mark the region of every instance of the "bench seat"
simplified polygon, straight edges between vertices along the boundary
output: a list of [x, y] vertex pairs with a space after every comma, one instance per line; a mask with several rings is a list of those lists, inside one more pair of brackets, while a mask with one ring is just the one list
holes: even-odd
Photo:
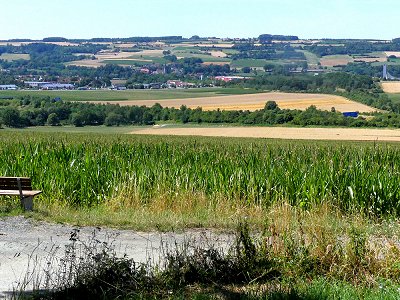
[[[20, 194], [19, 190], [0, 190], [0, 196], [20, 196]], [[34, 190], [32, 191], [22, 191], [22, 195], [25, 197], [32, 197], [37, 195], [43, 192], [38, 190]]]
[[0, 177], [0, 196], [17, 196], [20, 198], [21, 204], [24, 210], [33, 210], [33, 197], [43, 192], [39, 190], [32, 190], [31, 178], [27, 177]]

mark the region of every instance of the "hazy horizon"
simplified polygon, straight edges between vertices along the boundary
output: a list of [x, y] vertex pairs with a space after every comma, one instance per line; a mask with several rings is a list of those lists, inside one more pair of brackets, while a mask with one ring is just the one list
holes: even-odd
[[87, 39], [99, 37], [116, 38], [124, 38], [138, 36], [161, 36], [180, 35], [187, 38], [196, 35], [205, 37], [234, 38], [243, 38], [256, 37], [264, 33], [288, 35], [295, 35], [305, 39], [337, 38], [350, 39], [371, 39], [390, 40], [400, 36], [400, 32], [396, 28], [397, 15], [400, 10], [400, 2], [392, 0], [340, 0], [327, 2], [319, 0], [251, 0], [245, 1], [213, 0], [192, 1], [176, 0], [165, 1], [159, 0], [145, 0], [132, 1], [124, 0], [106, 1], [102, 0], [81, 2], [77, 0], [61, 0], [57, 1], [43, 0], [28, 3], [22, 0], [14, 0], [7, 3], [7, 12], [0, 20], [0, 40], [19, 39], [27, 39], [40, 40], [46, 37], [64, 37], [70, 39]]

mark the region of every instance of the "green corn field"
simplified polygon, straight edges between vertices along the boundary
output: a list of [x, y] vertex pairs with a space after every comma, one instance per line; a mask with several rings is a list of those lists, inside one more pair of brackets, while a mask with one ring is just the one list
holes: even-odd
[[377, 215], [400, 214], [400, 148], [395, 144], [277, 141], [244, 139], [177, 137], [154, 137], [102, 134], [49, 134], [9, 132], [0, 132], [0, 176], [31, 176], [34, 188], [44, 190], [40, 201], [51, 203], [55, 201], [78, 207], [95, 206], [111, 199], [135, 199], [145, 204], [161, 197], [167, 202], [183, 196], [194, 197], [200, 195], [215, 204], [222, 200], [243, 205], [256, 205], [266, 207], [279, 201], [306, 208], [311, 205], [328, 202], [345, 211], [360, 210]]

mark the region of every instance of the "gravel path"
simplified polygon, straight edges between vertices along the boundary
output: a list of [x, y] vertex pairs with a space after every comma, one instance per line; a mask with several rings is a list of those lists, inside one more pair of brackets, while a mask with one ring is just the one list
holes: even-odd
[[49, 260], [57, 261], [64, 256], [66, 245], [71, 244], [70, 238], [72, 234], [78, 233], [81, 241], [93, 241], [93, 235], [100, 241], [112, 244], [118, 256], [126, 254], [129, 258], [133, 258], [137, 262], [145, 262], [149, 260], [159, 264], [163, 251], [169, 248], [182, 245], [189, 241], [193, 241], [197, 244], [205, 244], [209, 242], [226, 249], [233, 236], [218, 234], [208, 230], [192, 230], [182, 233], [162, 233], [154, 232], [146, 233], [127, 230], [119, 230], [106, 228], [90, 227], [77, 228], [73, 226], [40, 222], [20, 216], [0, 218], [0, 299], [7, 298], [12, 290], [28, 275], [28, 289], [37, 284], [36, 276], [29, 277], [33, 270], [43, 270]]

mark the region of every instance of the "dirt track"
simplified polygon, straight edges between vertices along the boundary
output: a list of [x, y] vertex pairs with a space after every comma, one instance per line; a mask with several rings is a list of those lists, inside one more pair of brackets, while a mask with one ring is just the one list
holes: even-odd
[[150, 128], [137, 130], [131, 133], [134, 134], [165, 135], [192, 136], [209, 136], [232, 137], [247, 137], [260, 138], [283, 139], [308, 140], [337, 140], [360, 141], [393, 141], [400, 142], [400, 130], [376, 129], [364, 129], [342, 128], [297, 128], [275, 127], [230, 127], [200, 128], [181, 128], [157, 127], [155, 128]]
[[[248, 110], [252, 111], [262, 109], [267, 101], [275, 101], [281, 109], [295, 109], [304, 110], [314, 104], [318, 109], [325, 110], [331, 110], [332, 106], [339, 112], [348, 111], [371, 112], [376, 111], [376, 109], [357, 102], [351, 101], [341, 96], [322, 94], [284, 93], [275, 92], [263, 93], [239, 95], [218, 96], [180, 99], [158, 100], [151, 100], [113, 101], [112, 104], [118, 104], [122, 106], [142, 105], [147, 106], [151, 106], [158, 102], [164, 107], [172, 107], [179, 108], [182, 104], [190, 108], [194, 108], [201, 107], [205, 110], [215, 110], [219, 108], [222, 110]], [[95, 103], [106, 103], [103, 101], [91, 101]]]
[[165, 233], [151, 232], [147, 233], [124, 230], [94, 227], [79, 227], [35, 221], [22, 216], [1, 218], [0, 219], [0, 299], [10, 297], [12, 290], [26, 275], [30, 274], [28, 289], [32, 288], [33, 281], [38, 280], [37, 275], [43, 281], [43, 272], [48, 262], [57, 267], [60, 261], [65, 256], [66, 246], [71, 244], [71, 233], [79, 231], [80, 240], [87, 244], [95, 239], [112, 245], [118, 257], [122, 257], [124, 253], [137, 262], [146, 262], [150, 259], [154, 263], [159, 263], [167, 249], [173, 250], [176, 245], [182, 245], [189, 242], [198, 245], [205, 245], [209, 242], [213, 242], [217, 247], [226, 248], [232, 239], [232, 235], [215, 233], [210, 230], [190, 230], [183, 233]]

